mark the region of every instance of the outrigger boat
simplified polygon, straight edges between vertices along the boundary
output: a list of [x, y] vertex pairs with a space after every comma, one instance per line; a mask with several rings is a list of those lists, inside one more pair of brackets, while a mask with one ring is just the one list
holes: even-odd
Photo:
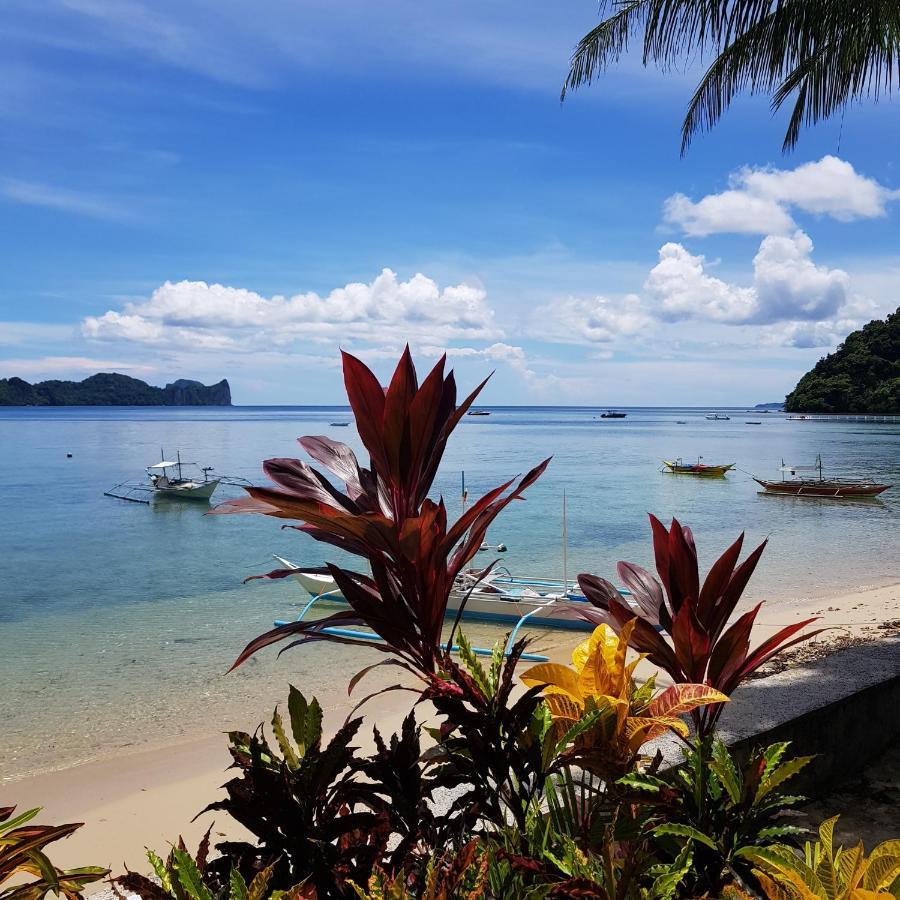
[[709, 465], [701, 463], [702, 457], [699, 456], [697, 464], [685, 464], [680, 457], [673, 461], [663, 460], [663, 472], [674, 474], [682, 474], [700, 476], [721, 478], [725, 476], [727, 472], [734, 468], [735, 463], [720, 465]]
[[198, 469], [203, 476], [191, 477], [184, 474], [185, 467], [197, 467], [196, 463], [183, 463], [178, 450], [175, 461], [165, 460], [165, 453], [161, 451], [161, 461], [147, 467], [150, 484], [127, 482], [119, 483], [104, 493], [104, 496], [146, 504], [151, 501], [145, 498], [147, 494], [160, 498], [199, 501], [208, 502], [219, 485], [223, 483], [243, 486], [251, 484], [245, 479], [233, 476], [209, 476], [215, 470], [210, 465]]
[[[812, 466], [785, 465], [783, 459], [781, 468], [782, 481], [767, 481], [751, 476], [763, 488], [765, 493], [796, 496], [841, 499], [873, 498], [893, 486], [864, 480], [824, 479], [821, 455], [817, 455], [816, 464]], [[796, 476], [798, 472], [818, 472], [818, 478], [784, 478], [785, 474]]]
[[[586, 597], [572, 585], [550, 579], [515, 576], [504, 566], [493, 571], [479, 581], [476, 569], [462, 572], [450, 596], [446, 612], [446, 618], [455, 619], [463, 602], [462, 620], [518, 625], [528, 621], [541, 627], [590, 631], [594, 629], [592, 624], [573, 615], [572, 603], [587, 603]], [[329, 575], [306, 572], [284, 558], [274, 556], [286, 569], [297, 569], [293, 577], [311, 597], [299, 616], [300, 620], [319, 602], [345, 604], [346, 602], [334, 580]], [[629, 597], [629, 592], [621, 590], [622, 596]]]

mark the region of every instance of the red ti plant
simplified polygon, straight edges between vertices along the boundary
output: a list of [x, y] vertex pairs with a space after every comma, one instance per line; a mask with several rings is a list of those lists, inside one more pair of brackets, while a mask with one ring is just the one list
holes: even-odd
[[[635, 606], [629, 606], [611, 583], [594, 575], [582, 574], [577, 577], [582, 590], [595, 609], [585, 609], [582, 614], [593, 622], [610, 624], [617, 632], [637, 616], [628, 644], [670, 675], [675, 683], [705, 683], [729, 697], [740, 683], [776, 654], [820, 632], [816, 631], [788, 640], [817, 618], [812, 618], [784, 627], [751, 651], [750, 642], [751, 631], [762, 602], [728, 624], [765, 547], [765, 541], [738, 565], [744, 537], [743, 532], [712, 566], [701, 587], [699, 576], [697, 553], [691, 530], [674, 519], [669, 530], [654, 515], [650, 515], [658, 580], [648, 571], [632, 563], [618, 562], [617, 570], [620, 580], [631, 592]], [[712, 733], [724, 706], [717, 703], [692, 712], [700, 739]]]
[[[252, 640], [238, 657], [235, 667], [267, 645], [292, 639], [290, 646], [321, 640], [372, 647], [393, 655], [391, 661], [426, 679], [437, 670], [442, 657], [441, 634], [448, 601], [456, 577], [477, 552], [493, 519], [539, 477], [550, 460], [545, 460], [516, 483], [510, 479], [472, 504], [455, 523], [449, 524], [445, 502], [427, 498], [449, 437], [482, 389], [486, 380], [458, 405], [454, 375], [445, 372], [444, 356], [420, 384], [407, 346], [386, 390], [365, 363], [343, 352], [343, 378], [360, 437], [370, 456], [369, 468], [362, 467], [350, 447], [321, 436], [298, 439], [308, 454], [344, 483], [344, 492], [305, 462], [295, 459], [269, 459], [262, 468], [275, 486], [245, 488], [249, 496], [220, 505], [216, 513], [257, 513], [305, 523], [289, 526], [367, 561], [372, 576], [330, 564], [324, 569], [306, 570], [331, 573], [350, 608], [315, 621], [289, 623]], [[384, 640], [384, 645], [326, 631], [333, 626], [368, 626]], [[295, 570], [276, 570], [263, 577], [280, 578], [293, 574]]]

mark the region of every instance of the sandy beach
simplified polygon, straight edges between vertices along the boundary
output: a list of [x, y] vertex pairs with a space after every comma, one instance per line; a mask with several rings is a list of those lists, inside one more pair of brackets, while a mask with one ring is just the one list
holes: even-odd
[[[218, 789], [227, 779], [228, 756], [224, 734], [214, 734], [204, 738], [89, 763], [80, 766], [21, 779], [3, 786], [3, 803], [26, 808], [43, 805], [42, 822], [86, 822], [85, 827], [54, 849], [53, 858], [60, 865], [103, 864], [118, 873], [126, 866], [145, 871], [144, 846], [163, 850], [181, 834], [192, 847], [213, 820], [216, 824], [213, 835], [223, 833], [227, 817], [206, 815], [196, 822], [190, 821], [204, 806], [218, 796]], [[900, 631], [900, 583], [826, 599], [787, 601], [764, 605], [757, 627], [759, 640], [782, 625], [816, 614], [829, 630], [798, 650], [801, 659], [861, 640], [877, 640], [879, 636]], [[370, 701], [365, 708], [368, 723], [376, 723], [383, 733], [392, 733], [408, 709], [408, 694], [390, 693]], [[581, 636], [568, 632], [543, 633], [535, 644], [554, 659], [564, 660]], [[326, 734], [343, 719], [363, 692], [326, 709]], [[396, 676], [374, 672], [368, 680], [368, 691], [395, 681]], [[372, 740], [370, 726], [362, 726], [360, 745]], [[223, 723], [223, 731], [231, 727], [252, 728], [255, 723]], [[260, 719], [270, 717], [270, 711], [260, 710]], [[235, 836], [235, 827], [229, 823], [228, 835]]]

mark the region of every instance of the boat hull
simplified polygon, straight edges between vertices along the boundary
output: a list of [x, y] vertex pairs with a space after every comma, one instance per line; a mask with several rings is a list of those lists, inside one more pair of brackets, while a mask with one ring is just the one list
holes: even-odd
[[781, 481], [769, 482], [758, 479], [754, 479], [767, 493], [791, 496], [799, 496], [833, 498], [860, 498], [875, 497], [889, 489], [891, 485], [867, 484], [857, 484], [830, 482], [801, 482]]
[[[538, 627], [548, 627], [590, 632], [594, 627], [591, 623], [576, 617], [559, 601], [588, 602], [582, 595], [570, 593], [564, 597], [560, 586], [559, 592], [533, 596], [515, 595], [518, 583], [528, 584], [536, 582], [509, 578], [510, 590], [494, 593], [476, 589], [470, 593], [464, 607], [462, 617], [465, 621], [480, 621], [514, 625], [527, 615], [529, 622]], [[321, 601], [342, 604], [346, 603], [335, 582], [329, 575], [305, 573], [299, 570], [292, 576], [310, 596]], [[452, 619], [456, 617], [465, 595], [463, 591], [454, 590], [449, 598], [445, 616]]]
[[664, 460], [663, 463], [668, 473], [675, 474], [691, 475], [703, 477], [724, 477], [727, 472], [734, 468], [735, 464], [717, 465], [705, 465], [701, 464], [691, 465], [686, 465], [671, 461]]
[[185, 500], [209, 500], [219, 484], [219, 480], [214, 479], [204, 482], [194, 482], [178, 485], [178, 484], [154, 488], [154, 495], [161, 498]]

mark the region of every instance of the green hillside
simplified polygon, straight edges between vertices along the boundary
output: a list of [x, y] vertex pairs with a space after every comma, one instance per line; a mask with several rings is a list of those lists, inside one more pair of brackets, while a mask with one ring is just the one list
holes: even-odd
[[785, 411], [797, 412], [900, 414], [900, 308], [883, 320], [875, 320], [849, 335], [836, 351], [819, 360], [813, 369], [801, 378], [796, 387], [785, 399]]

